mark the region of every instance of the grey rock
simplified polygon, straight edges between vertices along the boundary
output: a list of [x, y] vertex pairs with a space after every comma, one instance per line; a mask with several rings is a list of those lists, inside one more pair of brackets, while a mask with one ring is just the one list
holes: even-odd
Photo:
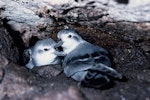
[[51, 77], [55, 77], [59, 75], [62, 71], [61, 66], [59, 65], [46, 65], [48, 66], [36, 67], [31, 70], [33, 71], [31, 72], [36, 73], [42, 77], [49, 78], [50, 80]]
[[5, 71], [4, 69], [0, 67], [0, 84], [2, 82], [4, 77]]

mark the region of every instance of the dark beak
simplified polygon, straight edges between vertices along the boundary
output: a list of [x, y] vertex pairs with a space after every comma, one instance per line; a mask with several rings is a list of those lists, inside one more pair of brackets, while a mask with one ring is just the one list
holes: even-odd
[[63, 42], [64, 41], [59, 40], [54, 47], [57, 48], [62, 46]]

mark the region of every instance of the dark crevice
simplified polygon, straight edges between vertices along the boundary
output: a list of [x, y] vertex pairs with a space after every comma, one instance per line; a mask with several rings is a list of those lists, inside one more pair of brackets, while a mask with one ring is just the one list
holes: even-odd
[[128, 4], [129, 2], [129, 0], [117, 0], [115, 1], [121, 4]]
[[29, 42], [29, 47], [31, 47], [35, 45], [35, 43], [40, 39], [36, 36], [32, 36]]
[[8, 20], [6, 19], [2, 19], [3, 23], [3, 26], [6, 28], [10, 35], [13, 39], [14, 42], [18, 49], [19, 53], [19, 61], [15, 63], [19, 63], [17, 64], [22, 65], [23, 63], [23, 59], [22, 55], [25, 48], [26, 49], [27, 48], [24, 43], [20, 35], [20, 32], [12, 30], [10, 26], [7, 24]]

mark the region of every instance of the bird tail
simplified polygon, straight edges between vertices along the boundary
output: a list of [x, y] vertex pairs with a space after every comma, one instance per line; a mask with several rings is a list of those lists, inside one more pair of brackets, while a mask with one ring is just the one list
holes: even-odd
[[105, 86], [111, 82], [113, 82], [109, 79], [113, 78], [118, 79], [122, 79], [122, 75], [120, 74], [115, 70], [105, 65], [100, 63], [101, 64], [97, 64], [93, 66], [93, 67], [89, 69], [87, 73], [84, 77], [79, 84], [83, 86], [89, 87], [100, 88], [104, 86]]
[[84, 79], [81, 80], [79, 84], [81, 86], [89, 87], [100, 88], [104, 86], [111, 81], [110, 80], [106, 75], [105, 75], [98, 73], [100, 72], [89, 70], [91, 71], [87, 71], [89, 72], [85, 75]]
[[120, 79], [120, 81], [123, 77], [121, 74], [114, 69], [105, 65], [101, 63], [97, 64], [88, 70], [97, 71], [102, 74], [107, 76], [110, 77], [117, 79]]

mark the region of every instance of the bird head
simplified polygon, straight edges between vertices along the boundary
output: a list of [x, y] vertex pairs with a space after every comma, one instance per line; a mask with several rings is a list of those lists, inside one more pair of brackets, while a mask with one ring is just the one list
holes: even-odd
[[55, 40], [54, 42], [51, 38], [47, 38], [49, 39], [40, 40], [36, 43], [34, 47], [34, 51], [36, 51], [40, 53], [49, 52], [50, 52], [50, 49], [51, 51], [53, 47], [54, 48], [55, 43], [56, 45]]
[[67, 54], [71, 52], [73, 50], [80, 44], [84, 41], [80, 35], [78, 35], [78, 33], [71, 29], [64, 29], [60, 31], [59, 31], [57, 35], [57, 36], [59, 40], [59, 41], [56, 45], [57, 47], [61, 46], [62, 47], [64, 52]]

